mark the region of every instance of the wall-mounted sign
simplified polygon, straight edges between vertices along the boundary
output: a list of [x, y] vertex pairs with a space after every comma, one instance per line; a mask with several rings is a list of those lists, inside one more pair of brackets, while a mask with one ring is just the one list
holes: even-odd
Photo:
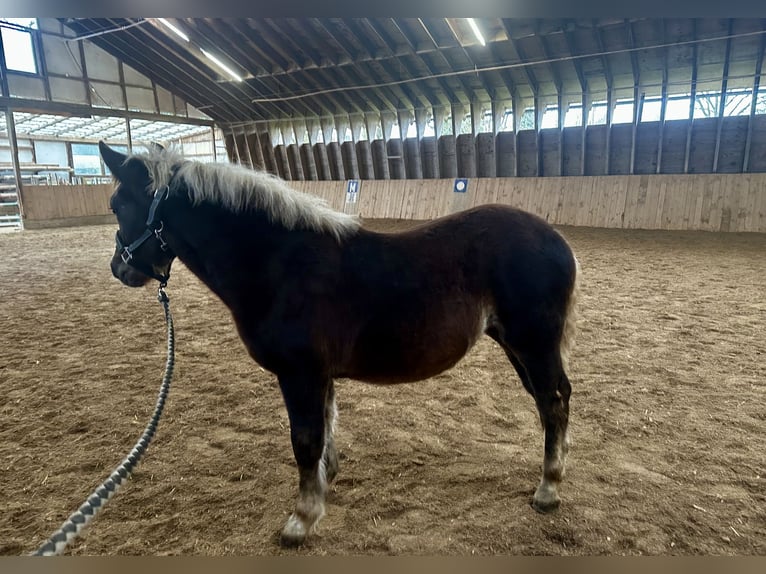
[[360, 180], [347, 180], [346, 199], [346, 203], [356, 203], [360, 187]]

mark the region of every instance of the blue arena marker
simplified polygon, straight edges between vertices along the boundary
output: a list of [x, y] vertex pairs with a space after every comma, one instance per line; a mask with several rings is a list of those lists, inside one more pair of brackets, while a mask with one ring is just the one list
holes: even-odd
[[347, 185], [346, 194], [346, 203], [356, 203], [359, 191], [360, 185], [360, 180], [348, 180]]

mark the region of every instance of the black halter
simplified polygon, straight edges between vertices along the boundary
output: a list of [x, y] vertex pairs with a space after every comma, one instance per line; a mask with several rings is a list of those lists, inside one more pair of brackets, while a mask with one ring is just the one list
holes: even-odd
[[148, 239], [153, 236], [160, 242], [160, 246], [163, 251], [168, 251], [168, 246], [161, 234], [164, 228], [159, 209], [162, 201], [168, 198], [169, 188], [167, 185], [156, 190], [148, 214], [146, 225], [146, 230], [133, 242], [125, 246], [120, 234], [119, 229], [116, 233], [115, 241], [123, 262], [133, 267], [145, 275], [155, 279], [164, 287], [169, 279], [169, 269], [167, 275], [161, 275], [156, 273], [151, 267], [134, 260], [133, 253]]

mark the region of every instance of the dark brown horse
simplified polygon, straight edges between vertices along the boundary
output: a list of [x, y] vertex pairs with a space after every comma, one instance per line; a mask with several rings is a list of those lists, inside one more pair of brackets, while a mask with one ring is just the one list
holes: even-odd
[[571, 387], [564, 368], [573, 333], [578, 263], [563, 237], [542, 219], [508, 206], [490, 205], [467, 210], [394, 235], [364, 230], [356, 218], [331, 210], [322, 200], [293, 190], [276, 177], [237, 166], [191, 162], [158, 146], [147, 153], [125, 156], [100, 143], [101, 155], [119, 183], [110, 204], [118, 219], [117, 248], [111, 263], [113, 274], [127, 286], [142, 286], [152, 278], [165, 282], [176, 256], [228, 306], [251, 357], [278, 378], [289, 417], [292, 445], [299, 472], [298, 504], [280, 534], [283, 545], [301, 544], [323, 514], [326, 488], [339, 469], [333, 435], [336, 413], [333, 379], [344, 377], [381, 384], [422, 380], [454, 366], [484, 332], [500, 344], [537, 406], [545, 435], [543, 474], [531, 504], [539, 511], [550, 511], [560, 504], [557, 488], [563, 476], [568, 444], [567, 429]]

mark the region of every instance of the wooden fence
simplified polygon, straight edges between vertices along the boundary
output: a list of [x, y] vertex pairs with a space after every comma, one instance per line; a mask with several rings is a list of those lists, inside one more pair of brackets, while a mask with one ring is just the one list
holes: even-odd
[[25, 228], [50, 227], [113, 222], [114, 218], [109, 206], [109, 199], [115, 189], [113, 184], [83, 184], [79, 185], [23, 185], [21, 191], [21, 202]]
[[694, 175], [658, 175], [507, 178], [470, 178], [465, 192], [454, 192], [454, 179], [426, 180], [360, 180], [356, 202], [347, 202], [347, 182], [291, 182], [296, 188], [326, 198], [332, 207], [368, 218], [431, 219], [481, 204], [500, 203], [512, 205], [539, 215], [553, 224], [595, 227], [721, 231], [728, 232], [766, 232], [766, 174], [698, 174]]
[[[728, 232], [766, 232], [766, 174], [719, 174], [482, 178], [469, 178], [465, 192], [455, 192], [454, 179], [420, 180], [359, 180], [355, 202], [347, 193], [348, 181], [291, 181], [296, 189], [325, 198], [333, 208], [367, 218], [431, 219], [484, 203], [502, 203], [516, 206], [539, 215], [554, 224], [597, 227], [723, 231]], [[22, 196], [25, 226], [32, 227], [114, 221], [107, 203], [114, 187], [110, 185], [24, 186]]]

